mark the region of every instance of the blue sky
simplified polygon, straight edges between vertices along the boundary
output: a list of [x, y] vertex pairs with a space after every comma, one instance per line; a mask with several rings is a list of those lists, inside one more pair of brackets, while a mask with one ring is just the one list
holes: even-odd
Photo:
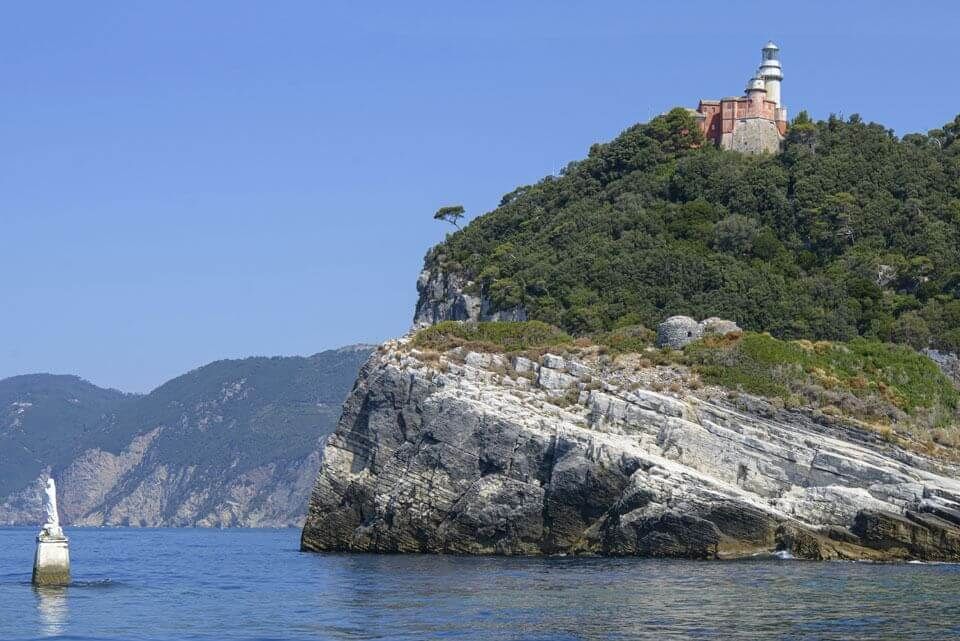
[[505, 192], [553, 172], [628, 126], [677, 105], [695, 105], [698, 98], [739, 94], [759, 60], [759, 49], [769, 37], [781, 44], [785, 76], [782, 98], [793, 114], [806, 107], [816, 117], [857, 112], [903, 133], [936, 128], [960, 112], [959, 53], [952, 39], [960, 14], [956, 3], [802, 2], [405, 2], [127, 1], [5, 3], [0, 22], [0, 244], [3, 293], [0, 309], [0, 377], [32, 372], [76, 373], [100, 385], [140, 392], [210, 360], [255, 355], [306, 354], [354, 342], [376, 342], [407, 331], [415, 302], [415, 279], [425, 251], [448, 231], [430, 216], [442, 204], [463, 203], [472, 217], [494, 207]]

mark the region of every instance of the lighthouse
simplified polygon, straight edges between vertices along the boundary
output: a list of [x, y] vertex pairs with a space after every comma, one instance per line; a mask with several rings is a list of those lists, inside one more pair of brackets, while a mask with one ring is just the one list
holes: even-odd
[[783, 77], [779, 47], [770, 40], [763, 48], [760, 67], [748, 82], [743, 96], [723, 98], [719, 100], [702, 99], [694, 112], [703, 136], [722, 148], [749, 153], [776, 153], [780, 148], [788, 127], [787, 110], [781, 101], [781, 84]]
[[[781, 96], [781, 83], [783, 79], [782, 65], [780, 59], [780, 49], [774, 42], [768, 41], [762, 49], [762, 59], [759, 74], [764, 81], [767, 94], [767, 99], [774, 101], [778, 109], [782, 109]], [[778, 120], [786, 120], [785, 114], [783, 118], [778, 118]]]

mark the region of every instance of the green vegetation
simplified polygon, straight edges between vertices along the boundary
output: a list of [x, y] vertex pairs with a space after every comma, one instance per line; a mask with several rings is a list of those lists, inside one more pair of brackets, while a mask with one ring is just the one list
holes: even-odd
[[141, 397], [109, 389], [100, 388], [75, 376], [58, 376], [46, 374], [31, 374], [0, 380], [0, 499], [38, 476], [44, 464], [70, 459], [77, 441], [89, 435], [109, 430], [116, 421], [116, 414]]
[[591, 337], [594, 342], [604, 347], [612, 354], [633, 353], [642, 352], [653, 345], [656, 333], [642, 325], [628, 325], [623, 327], [619, 327], [609, 332], [600, 333]]
[[622, 326], [637, 324], [653, 327], [669, 314], [730, 318], [749, 331], [767, 331], [780, 338], [849, 341], [859, 337], [960, 351], [960, 144], [956, 144], [960, 119], [927, 135], [914, 134], [899, 138], [881, 125], [864, 123], [857, 115], [814, 122], [802, 112], [793, 124], [781, 155], [748, 156], [704, 145], [690, 112], [677, 109], [646, 124], [632, 126], [610, 143], [593, 145], [586, 159], [570, 164], [560, 177], [550, 177], [507, 194], [497, 209], [473, 221], [427, 254], [428, 266], [463, 274], [500, 310], [523, 304], [531, 318], [555, 325], [574, 335], [609, 333]]
[[452, 224], [459, 229], [459, 221], [465, 214], [465, 210], [463, 206], [459, 205], [453, 206], [444, 206], [437, 210], [433, 217], [436, 220], [441, 220]]
[[414, 336], [413, 345], [419, 348], [444, 350], [460, 346], [464, 346], [477, 351], [498, 352], [508, 352], [529, 350], [573, 344], [573, 339], [560, 329], [539, 321], [519, 322], [493, 322], [463, 323], [452, 321], [446, 321], [421, 330]]
[[[641, 325], [630, 325], [576, 340], [561, 330], [539, 321], [474, 323], [447, 321], [418, 331], [411, 345], [428, 352], [428, 361], [438, 366], [437, 352], [462, 347], [477, 352], [521, 353], [533, 359], [547, 352], [600, 356], [600, 361], [614, 368], [684, 365], [692, 370], [685, 385], [695, 390], [704, 383], [767, 398], [784, 407], [816, 408], [828, 414], [856, 419], [870, 424], [893, 442], [908, 434], [905, 445], [933, 454], [936, 444], [960, 448], [956, 425], [960, 402], [960, 392], [930, 359], [907, 346], [860, 338], [844, 343], [840, 342], [778, 339], [766, 333], [733, 333], [722, 336], [712, 335], [686, 346], [682, 351], [654, 348], [654, 332]], [[563, 408], [577, 401], [574, 394], [551, 400]], [[641, 359], [618, 360], [617, 355], [639, 354]]]
[[295, 460], [314, 450], [318, 438], [333, 431], [341, 412], [341, 407], [371, 349], [347, 349], [322, 352], [310, 357], [264, 357], [217, 361], [166, 383], [120, 414], [120, 424], [130, 426], [166, 426], [157, 450], [162, 460], [225, 469], [232, 476], [272, 461]]
[[223, 481], [272, 461], [298, 460], [315, 449], [318, 438], [333, 431], [340, 414], [341, 406], [371, 348], [365, 347], [326, 351], [309, 357], [265, 357], [217, 361], [169, 381], [146, 395], [124, 394], [115, 390], [104, 390], [73, 376], [29, 375], [0, 380], [0, 499], [35, 478], [46, 465], [59, 471], [85, 449], [96, 448], [118, 454], [135, 435], [160, 427], [164, 428], [155, 442], [159, 458], [170, 465], [193, 464], [223, 471]]
[[901, 412], [928, 422], [928, 428], [953, 422], [960, 400], [960, 394], [932, 361], [906, 346], [867, 340], [859, 338], [845, 344], [828, 342], [782, 341], [765, 334], [748, 334], [739, 338], [710, 337], [687, 346], [683, 358], [706, 382], [769, 397], [779, 398], [788, 403], [803, 403], [821, 407], [832, 407], [844, 414], [875, 420], [896, 420]]

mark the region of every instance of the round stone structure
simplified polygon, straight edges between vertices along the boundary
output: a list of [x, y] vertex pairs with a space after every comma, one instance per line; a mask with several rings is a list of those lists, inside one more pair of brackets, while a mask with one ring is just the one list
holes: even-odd
[[680, 349], [687, 344], [699, 339], [702, 335], [702, 328], [698, 322], [689, 316], [677, 315], [668, 318], [657, 326], [656, 347], [669, 347], [675, 349]]
[[711, 317], [699, 322], [688, 316], [679, 315], [670, 317], [657, 326], [656, 346], [662, 348], [667, 347], [679, 350], [686, 345], [699, 339], [706, 335], [726, 335], [730, 333], [738, 333], [742, 331], [735, 322], [716, 317]]

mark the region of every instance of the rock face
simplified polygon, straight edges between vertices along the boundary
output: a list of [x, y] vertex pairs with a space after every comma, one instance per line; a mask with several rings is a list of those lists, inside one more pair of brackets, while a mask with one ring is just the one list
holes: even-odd
[[334, 430], [342, 402], [372, 347], [354, 346], [306, 357], [258, 358], [213, 363], [173, 380], [147, 395], [127, 395], [97, 388], [74, 377], [28, 376], [0, 382], [0, 525], [37, 525], [43, 521], [42, 488], [47, 475], [56, 478], [61, 517], [67, 525], [194, 526], [286, 527], [302, 525], [310, 491], [319, 469], [322, 440]]
[[722, 134], [721, 146], [725, 149], [751, 154], [775, 154], [781, 150], [783, 140], [774, 121], [762, 118], [745, 118], [738, 121], [732, 133]]
[[931, 349], [922, 349], [921, 352], [937, 364], [941, 371], [956, 385], [960, 386], [960, 357], [953, 353]]
[[601, 367], [597, 359], [547, 355], [539, 361], [455, 350], [442, 355], [420, 353], [401, 341], [385, 344], [363, 368], [335, 432], [326, 446], [300, 541], [303, 550], [493, 554], [593, 554], [696, 558], [730, 558], [780, 551], [805, 558], [960, 560], [960, 469], [897, 448], [870, 432], [840, 423], [824, 425], [801, 413], [779, 410], [758, 399], [743, 396], [737, 408], [718, 389], [680, 390], [670, 395], [654, 391], [666, 370], [642, 364], [637, 369]]
[[432, 325], [445, 320], [480, 321], [523, 321], [527, 319], [526, 311], [520, 306], [506, 310], [493, 310], [490, 301], [481, 295], [469, 293], [473, 284], [457, 274], [443, 272], [439, 269], [424, 268], [417, 280], [418, 299], [414, 317], [414, 327], [422, 327]]
[[672, 316], [657, 326], [656, 346], [661, 347], [669, 347], [673, 349], [681, 349], [686, 345], [702, 338], [707, 335], [718, 335], [722, 336], [731, 333], [739, 333], [743, 330], [733, 321], [712, 317], [699, 322], [687, 316]]

